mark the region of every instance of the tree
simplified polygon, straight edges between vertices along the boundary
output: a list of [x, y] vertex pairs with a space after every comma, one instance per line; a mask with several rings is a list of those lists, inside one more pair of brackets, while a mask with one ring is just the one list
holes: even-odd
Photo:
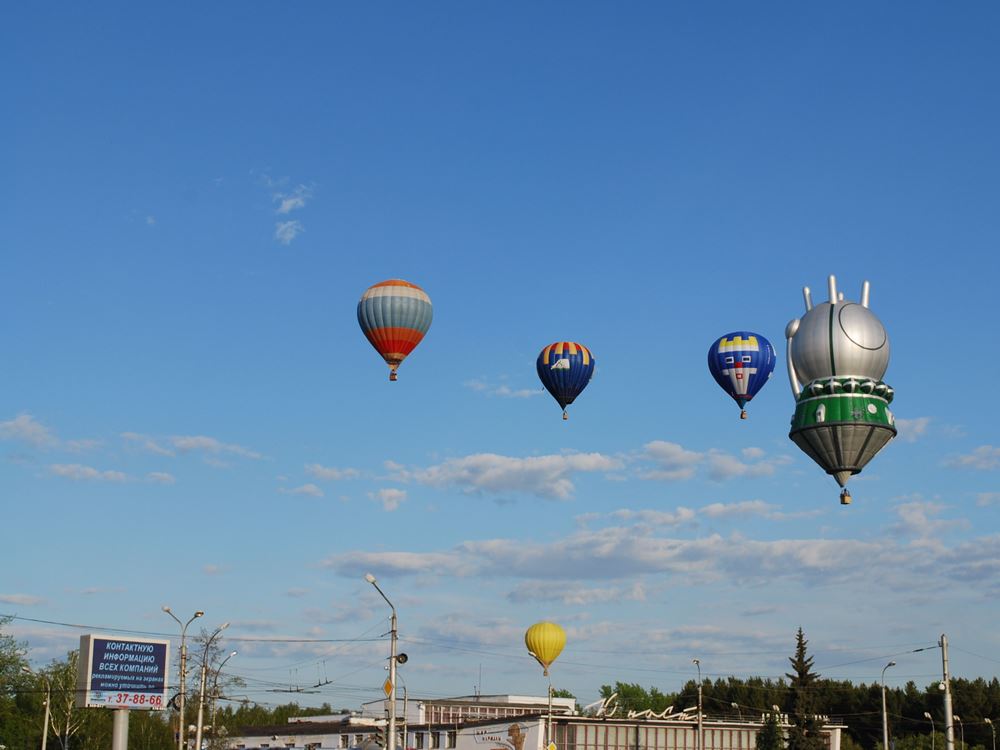
[[824, 750], [825, 742], [822, 732], [822, 720], [817, 716], [816, 693], [820, 676], [813, 671], [813, 658], [807, 655], [807, 642], [801, 627], [797, 630], [795, 655], [789, 659], [793, 672], [785, 674], [790, 679], [788, 707], [788, 712], [792, 718], [792, 725], [789, 729], [787, 746], [789, 750]]
[[0, 617], [0, 744], [13, 748], [33, 746], [36, 738], [40, 741], [42, 719], [39, 710], [44, 699], [44, 691], [36, 688], [31, 677], [23, 672], [23, 668], [28, 666], [26, 644], [3, 632], [3, 628], [12, 620], [8, 617]]
[[761, 730], [757, 733], [756, 740], [756, 746], [757, 750], [783, 750], [785, 746], [783, 734], [780, 724], [779, 718], [776, 713], [768, 713], [765, 717]]

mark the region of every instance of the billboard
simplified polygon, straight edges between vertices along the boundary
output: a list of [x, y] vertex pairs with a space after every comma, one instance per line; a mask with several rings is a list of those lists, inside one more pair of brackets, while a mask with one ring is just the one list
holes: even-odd
[[81, 636], [76, 705], [81, 708], [98, 707], [149, 710], [164, 710], [167, 701], [169, 656], [169, 641], [137, 638], [126, 638], [89, 634]]

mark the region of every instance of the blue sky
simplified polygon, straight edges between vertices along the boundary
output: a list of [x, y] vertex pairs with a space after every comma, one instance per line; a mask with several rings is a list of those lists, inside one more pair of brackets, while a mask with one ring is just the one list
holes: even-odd
[[[993, 676], [999, 663], [1000, 443], [991, 379], [998, 269], [1000, 11], [989, 3], [798, 6], [536, 3], [112, 5], [65, 4], [15, 8], [0, 35], [6, 106], [0, 311], [0, 483], [5, 527], [0, 607], [39, 665], [75, 646], [80, 633], [112, 628], [177, 635], [161, 606], [206, 611], [206, 626], [232, 621], [224, 645], [240, 651], [227, 668], [247, 679], [251, 699], [284, 703], [275, 686], [333, 683], [299, 700], [351, 706], [380, 694], [388, 611], [362, 575], [371, 570], [397, 607], [410, 693], [544, 692], [545, 682], [522, 648], [523, 629], [541, 618], [563, 623], [570, 638], [552, 679], [586, 701], [614, 679], [674, 689], [691, 676], [693, 656], [708, 675], [781, 675], [801, 624], [823, 675], [869, 682], [895, 657], [888, 679], [928, 684], [941, 669], [936, 652], [897, 656], [949, 634], [955, 674]], [[871, 280], [873, 309], [889, 331], [900, 434], [852, 484], [854, 505], [840, 507], [837, 487], [786, 438], [793, 402], [784, 368], [784, 324], [803, 313], [802, 286], [823, 300], [829, 273], [851, 299]], [[394, 384], [356, 325], [355, 304], [368, 285], [395, 276], [421, 285], [434, 301], [435, 323]], [[754, 329], [775, 343], [780, 363], [744, 421], [707, 372], [705, 352], [719, 334]], [[546, 343], [576, 339], [594, 351], [598, 372], [566, 421], [535, 378], [534, 359]]]

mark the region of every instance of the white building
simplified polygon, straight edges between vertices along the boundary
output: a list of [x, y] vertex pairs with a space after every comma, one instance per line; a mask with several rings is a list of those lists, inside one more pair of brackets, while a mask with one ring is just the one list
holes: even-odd
[[[405, 708], [400, 704], [397, 716], [397, 747], [401, 750], [545, 750], [547, 743], [548, 702], [546, 697], [510, 696], [470, 696], [457, 698], [407, 701]], [[698, 742], [697, 716], [689, 713], [651, 716], [648, 711], [637, 714], [584, 716], [575, 713], [573, 699], [553, 699], [552, 738], [557, 750], [754, 750], [765, 716], [747, 720], [705, 715], [702, 722], [702, 743]], [[228, 750], [376, 750], [384, 741], [386, 700], [367, 704], [361, 714], [290, 720], [286, 725], [242, 729], [228, 738]], [[826, 723], [824, 733], [828, 750], [839, 750], [842, 725]], [[788, 728], [786, 717], [782, 716], [782, 727]]]

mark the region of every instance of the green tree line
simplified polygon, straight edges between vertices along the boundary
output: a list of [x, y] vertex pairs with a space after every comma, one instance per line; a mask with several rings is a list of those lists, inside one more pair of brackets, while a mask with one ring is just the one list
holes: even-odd
[[[758, 750], [817, 750], [815, 728], [810, 728], [810, 719], [817, 713], [847, 726], [841, 750], [879, 750], [881, 746], [881, 685], [825, 679], [813, 672], [804, 637], [800, 630], [786, 679], [728, 677], [702, 680], [703, 711], [710, 716], [760, 720], [778, 706], [797, 728], [782, 739], [774, 726], [764, 726], [758, 741]], [[0, 618], [0, 745], [9, 750], [39, 750], [46, 697], [46, 679], [51, 687], [49, 746], [52, 750], [106, 750], [111, 745], [112, 711], [97, 709], [80, 710], [74, 707], [77, 653], [73, 651], [33, 674], [26, 672], [28, 645], [2, 632], [6, 621]], [[933, 750], [944, 750], [943, 694], [937, 681], [921, 688], [911, 681], [901, 688], [886, 689], [892, 750], [932, 750], [931, 723], [923, 715], [930, 712], [936, 731]], [[990, 727], [983, 721], [986, 717], [1000, 722], [1000, 683], [995, 676], [991, 680], [952, 678], [953, 712], [963, 718], [965, 747], [961, 746], [959, 725], [955, 730], [956, 750], [992, 750]], [[221, 750], [226, 735], [238, 732], [240, 728], [284, 724], [291, 717], [339, 713], [328, 704], [304, 707], [292, 702], [272, 707], [225, 699], [226, 691], [221, 689], [215, 719], [219, 732], [205, 731], [212, 750]], [[673, 691], [621, 682], [601, 685], [602, 698], [617, 692], [621, 711], [662, 711], [672, 705], [675, 712], [697, 706], [698, 682], [692, 679]], [[175, 750], [176, 711], [133, 711], [130, 717], [129, 750]], [[194, 682], [188, 688], [188, 722], [193, 724], [198, 688]], [[210, 653], [206, 658], [214, 664], [219, 655]], [[238, 682], [229, 680], [224, 687], [238, 686]], [[575, 697], [564, 691], [557, 692], [566, 697]]]

